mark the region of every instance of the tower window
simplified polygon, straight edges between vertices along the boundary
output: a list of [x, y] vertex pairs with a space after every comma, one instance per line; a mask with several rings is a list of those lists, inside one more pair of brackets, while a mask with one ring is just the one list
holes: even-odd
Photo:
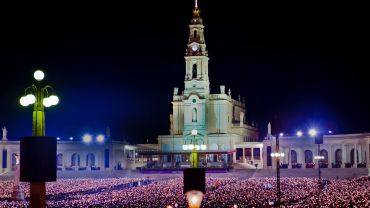
[[195, 123], [197, 122], [197, 109], [195, 108], [193, 108], [192, 115], [192, 122]]
[[197, 38], [197, 30], [194, 30], [193, 37], [196, 38]]
[[197, 64], [193, 64], [192, 71], [192, 78], [197, 78]]

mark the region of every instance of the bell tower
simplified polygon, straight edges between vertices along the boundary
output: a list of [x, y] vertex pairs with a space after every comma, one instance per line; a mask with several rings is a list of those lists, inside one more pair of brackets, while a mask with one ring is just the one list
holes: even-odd
[[189, 28], [189, 37], [186, 51], [185, 55], [186, 69], [185, 82], [185, 86], [184, 95], [186, 99], [191, 94], [196, 94], [204, 98], [210, 93], [209, 87], [208, 66], [208, 60], [209, 62], [208, 53], [206, 47], [204, 35], [204, 27], [202, 18], [200, 16], [200, 10], [198, 9], [197, 0], [195, 2], [195, 6], [193, 10], [193, 14]]

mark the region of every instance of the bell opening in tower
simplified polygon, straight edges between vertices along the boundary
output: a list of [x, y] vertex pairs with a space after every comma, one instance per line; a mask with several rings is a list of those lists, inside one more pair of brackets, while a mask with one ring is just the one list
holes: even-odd
[[197, 78], [197, 64], [193, 64], [192, 74], [192, 78]]

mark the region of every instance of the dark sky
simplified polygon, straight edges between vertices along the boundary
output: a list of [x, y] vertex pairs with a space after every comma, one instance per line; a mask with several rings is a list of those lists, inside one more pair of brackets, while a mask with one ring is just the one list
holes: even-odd
[[[45, 83], [53, 85], [60, 98], [60, 105], [46, 110], [46, 129], [48, 135], [59, 136], [63, 139], [73, 136], [77, 138], [87, 131], [93, 134], [103, 132], [109, 125], [113, 139], [126, 139], [133, 143], [145, 142], [147, 138], [154, 143], [157, 134], [168, 134], [173, 87], [180, 87], [180, 93], [184, 86], [185, 67], [184, 56], [193, 4], [191, 0], [170, 1], [133, 1], [123, 4], [102, 3], [94, 4], [90, 2], [83, 5], [69, 4], [5, 7], [1, 17], [0, 48], [1, 91], [0, 125], [7, 127], [11, 140], [31, 133], [32, 107], [22, 108], [18, 102], [25, 88], [33, 82], [33, 71], [40, 67], [46, 74]], [[330, 129], [335, 132], [346, 133], [366, 132], [370, 130], [369, 69], [369, 51], [368, 12], [363, 5], [316, 4], [300, 3], [289, 4], [230, 0], [226, 1], [200, 0], [199, 4], [206, 29], [205, 36], [210, 59], [209, 66], [212, 93], [218, 93], [221, 83], [231, 88], [234, 99], [240, 94], [246, 98], [247, 120], [259, 122], [261, 135], [265, 134], [267, 122], [277, 115], [282, 122], [283, 131], [289, 132], [315, 125], [324, 131]]]

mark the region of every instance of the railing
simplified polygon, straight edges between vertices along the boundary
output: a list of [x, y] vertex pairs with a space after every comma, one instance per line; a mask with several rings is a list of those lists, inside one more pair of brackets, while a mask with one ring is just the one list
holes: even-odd
[[245, 108], [245, 104], [240, 101], [239, 101], [232, 99], [232, 103], [237, 106], [239, 106], [243, 108]]
[[305, 166], [307, 168], [314, 168], [315, 164], [316, 163], [306, 163]]
[[226, 94], [210, 94], [208, 98], [212, 100], [225, 99], [229, 99], [229, 96]]
[[359, 163], [357, 164], [357, 168], [366, 168], [366, 164], [364, 161], [363, 163]]
[[280, 168], [285, 169], [289, 168], [288, 167], [288, 164], [282, 164], [281, 163]]
[[346, 169], [347, 168], [350, 168], [354, 165], [351, 163], [344, 163]]
[[326, 162], [321, 162], [320, 164], [320, 168], [328, 168], [329, 164]]
[[174, 96], [173, 97], [173, 101], [181, 101], [185, 98], [184, 97], [183, 95], [176, 95]]
[[302, 164], [300, 163], [292, 163], [292, 168], [302, 168]]
[[332, 168], [341, 168], [341, 163], [332, 163]]

